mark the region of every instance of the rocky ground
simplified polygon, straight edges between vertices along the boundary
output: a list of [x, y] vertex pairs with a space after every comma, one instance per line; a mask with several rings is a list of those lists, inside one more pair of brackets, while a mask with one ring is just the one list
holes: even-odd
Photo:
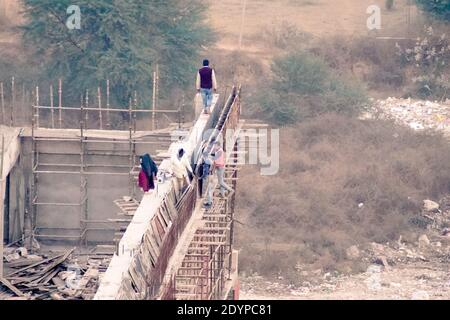
[[417, 216], [427, 225], [426, 230], [415, 242], [407, 243], [400, 237], [397, 242], [384, 244], [374, 243], [363, 246], [353, 246], [347, 249], [347, 259], [362, 263], [367, 263], [368, 267], [365, 272], [354, 275], [346, 275], [335, 272], [325, 273], [321, 270], [308, 271], [302, 266], [297, 266], [297, 270], [306, 280], [298, 285], [287, 285], [282, 276], [276, 281], [269, 281], [256, 274], [241, 278], [241, 299], [284, 300], [295, 300], [299, 299], [312, 300], [322, 299], [339, 300], [353, 300], [358, 299], [371, 300], [375, 299], [402, 300], [408, 299], [419, 300], [450, 300], [450, 228], [450, 197], [442, 200], [439, 204], [425, 199], [423, 211]]

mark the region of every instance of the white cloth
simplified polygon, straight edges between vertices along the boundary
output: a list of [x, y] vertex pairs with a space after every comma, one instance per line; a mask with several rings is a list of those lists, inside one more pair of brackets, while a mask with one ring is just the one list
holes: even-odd
[[189, 160], [186, 155], [186, 153], [180, 160], [177, 155], [178, 154], [173, 154], [171, 158], [172, 171], [174, 175], [175, 176], [180, 179], [188, 176], [188, 172], [192, 173], [193, 171]]

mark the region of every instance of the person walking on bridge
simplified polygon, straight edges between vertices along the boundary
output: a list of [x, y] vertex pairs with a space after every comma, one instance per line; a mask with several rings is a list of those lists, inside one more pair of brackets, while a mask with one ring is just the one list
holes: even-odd
[[203, 102], [204, 113], [207, 114], [210, 112], [210, 108], [212, 104], [213, 96], [213, 90], [217, 93], [217, 84], [216, 77], [214, 69], [209, 66], [209, 60], [205, 59], [203, 62], [203, 67], [198, 70], [196, 83], [197, 91], [201, 94]]
[[231, 195], [234, 191], [225, 181], [224, 177], [225, 171], [225, 153], [220, 145], [219, 141], [214, 138], [213, 137], [211, 141], [213, 145], [211, 155], [214, 162], [214, 168], [216, 172], [220, 189], [220, 193], [221, 197], [225, 198], [225, 191], [227, 191], [230, 193], [227, 195]]

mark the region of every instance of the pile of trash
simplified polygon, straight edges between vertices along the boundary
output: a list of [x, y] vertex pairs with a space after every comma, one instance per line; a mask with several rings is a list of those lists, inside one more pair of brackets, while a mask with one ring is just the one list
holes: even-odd
[[4, 262], [5, 272], [3, 277], [0, 281], [0, 300], [89, 300], [93, 298], [98, 287], [99, 277], [99, 272], [105, 270], [109, 264], [110, 258], [98, 257], [89, 257], [86, 262], [80, 263], [74, 254], [74, 248], [63, 253], [59, 253], [51, 256], [30, 254], [26, 248], [22, 247], [8, 247], [4, 249]]
[[396, 98], [389, 98], [384, 100], [378, 100], [374, 102], [374, 113], [379, 112], [381, 117], [383, 117], [394, 120], [398, 123], [405, 124], [415, 130], [420, 130], [431, 129], [441, 131], [446, 134], [450, 134], [450, 101], [448, 101], [441, 103], [422, 100], [402, 99]]

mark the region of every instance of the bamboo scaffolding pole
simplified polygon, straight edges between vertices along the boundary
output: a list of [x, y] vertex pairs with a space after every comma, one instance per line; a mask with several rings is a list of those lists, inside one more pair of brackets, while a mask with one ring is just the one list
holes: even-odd
[[[177, 110], [163, 109], [152, 111], [154, 110], [133, 109], [132, 113], [154, 113], [152, 112], [159, 113], [176, 113], [180, 112]], [[111, 108], [102, 108], [101, 111], [120, 112], [128, 112], [128, 107], [127, 109]], [[96, 107], [84, 107], [85, 112], [86, 111], [95, 111], [99, 113], [100, 109]], [[80, 109], [81, 108], [71, 107], [65, 107], [64, 110], [67, 111], [79, 111]], [[46, 109], [50, 110], [52, 106], [35, 106], [36, 108], [41, 109]]]
[[32, 140], [32, 150], [31, 154], [32, 172], [32, 177], [30, 187], [30, 194], [29, 198], [30, 204], [29, 202], [30, 211], [25, 218], [29, 217], [28, 218], [29, 224], [29, 231], [28, 244], [27, 242], [28, 249], [32, 251], [32, 245], [35, 234], [34, 230], [35, 228], [35, 219], [34, 219], [36, 211], [35, 201], [36, 185], [36, 177], [35, 170], [36, 166], [35, 164], [36, 160], [36, 156], [35, 151], [36, 153], [35, 129], [35, 123], [34, 110], [32, 107], [31, 114], [31, 118], [32, 126], [31, 124]]
[[85, 101], [85, 106], [83, 107], [85, 111], [85, 117], [86, 125], [86, 129], [88, 128], [88, 124], [89, 116], [88, 112], [89, 104], [89, 91], [87, 88], [86, 92]]
[[50, 87], [50, 99], [51, 117], [51, 121], [52, 129], [56, 128], [55, 127], [54, 110], [54, 101], [53, 88], [53, 84], [51, 84]]
[[36, 123], [35, 124], [38, 129], [39, 127], [39, 108], [36, 107], [39, 106], [39, 88], [40, 87], [36, 86], [36, 93], [35, 91], [36, 97], [36, 104], [34, 109], [35, 113], [35, 119]]
[[14, 123], [14, 116], [16, 99], [15, 98], [15, 77], [12, 77], [11, 84], [11, 94], [12, 96], [11, 101], [11, 105], [10, 122], [10, 127], [12, 127]]
[[1, 102], [2, 120], [2, 124], [6, 125], [6, 121], [5, 104], [5, 100], [4, 85], [2, 81], [0, 84], [0, 86]]
[[26, 90], [24, 82], [22, 85], [22, 99], [21, 114], [21, 118], [23, 122], [23, 125], [25, 125], [26, 121], [25, 123], [26, 115], [25, 117], [26, 103]]
[[[85, 175], [85, 142], [83, 121], [82, 113], [83, 115], [83, 106], [81, 106], [82, 110], [81, 109], [80, 126], [80, 203], [81, 201], [80, 210], [80, 225], [82, 229], [80, 236], [80, 246], [84, 239], [87, 248], [87, 236], [86, 238], [87, 230], [87, 224], [82, 222], [84, 218], [86, 221], [88, 218], [88, 210], [87, 205], [88, 201], [87, 186], [87, 179]], [[99, 97], [99, 107], [101, 107], [101, 102]], [[87, 118], [86, 120], [86, 127], [87, 125]], [[100, 91], [97, 92], [100, 94]]]
[[132, 172], [134, 165], [133, 141], [132, 136], [132, 112], [133, 106], [132, 99], [130, 96], [129, 107], [129, 157], [129, 195], [132, 195], [133, 191], [133, 186], [134, 182]]
[[0, 182], [1, 184], [0, 189], [1, 194], [0, 213], [0, 279], [4, 278], [3, 277], [3, 242], [4, 236], [3, 232], [4, 228], [4, 219], [3, 221], [4, 213], [4, 201], [5, 195], [3, 171], [4, 163], [4, 144], [5, 142], [4, 135], [2, 135], [1, 151], [0, 168]]
[[102, 88], [98, 87], [97, 92], [98, 104], [99, 114], [100, 130], [103, 130], [103, 125], [102, 108], [102, 102], [101, 89]]
[[110, 117], [110, 82], [109, 78], [106, 83], [106, 110], [107, 124], [107, 128], [109, 129], [111, 128]]
[[153, 88], [152, 105], [152, 130], [155, 130], [155, 126], [156, 106], [156, 71], [154, 71], [153, 74]]
[[[85, 144], [91, 143], [118, 144], [129, 144], [128, 139], [124, 140], [94, 140], [84, 141]], [[53, 141], [64, 142], [62, 141], [69, 142], [75, 142], [79, 143], [79, 138], [36, 138], [33, 140], [38, 141]], [[144, 141], [133, 139], [133, 143], [137, 144], [150, 145], [164, 145], [165, 141]]]
[[62, 128], [62, 79], [60, 79], [62, 78], [58, 79], [58, 101], [59, 119], [58, 117], [59, 124], [59, 128]]
[[[102, 175], [121, 176], [128, 176], [129, 174], [129, 172], [120, 172], [122, 173], [116, 172], [84, 172], [85, 175], [93, 175], [91, 176], [98, 175]], [[76, 175], [80, 175], [80, 172], [78, 171], [47, 171], [41, 170], [39, 171], [35, 171], [36, 174], [63, 174], [70, 175], [68, 174]]]
[[2, 120], [2, 124], [6, 125], [5, 120], [5, 108], [4, 91], [4, 86], [3, 82], [0, 82], [0, 94], [1, 104]]
[[[133, 112], [133, 128], [135, 134], [137, 130], [137, 114], [136, 112]], [[136, 111], [138, 108], [138, 103], [137, 92], [135, 89], [134, 94], [134, 111]]]
[[[155, 110], [158, 110], [159, 106], [159, 64], [157, 64], [156, 67], [156, 91], [155, 106]], [[155, 128], [156, 130], [158, 126], [158, 122], [155, 116], [156, 127]]]

